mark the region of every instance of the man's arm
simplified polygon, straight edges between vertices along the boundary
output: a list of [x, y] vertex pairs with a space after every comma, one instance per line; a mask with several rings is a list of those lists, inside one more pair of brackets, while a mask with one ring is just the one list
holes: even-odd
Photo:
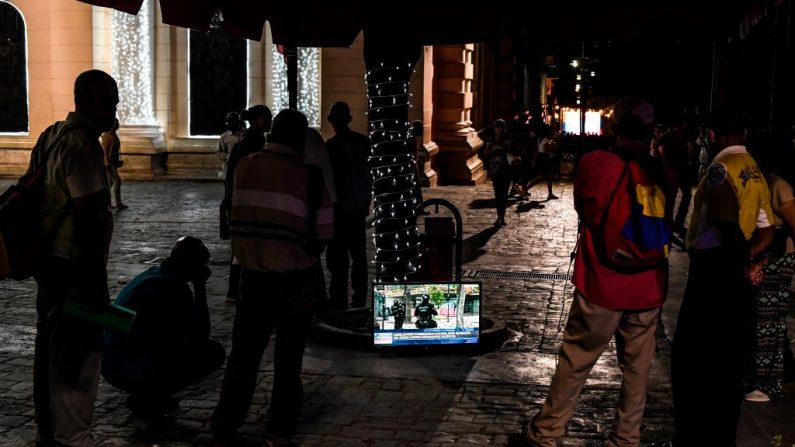
[[72, 213], [75, 231], [74, 242], [81, 256], [81, 262], [87, 293], [85, 304], [96, 307], [107, 305], [109, 300], [106, 265], [107, 245], [112, 229], [112, 218], [109, 212], [109, 196], [104, 179], [105, 168], [99, 144], [95, 142], [90, 143], [77, 139], [63, 149], [63, 164], [67, 189], [72, 201]]
[[205, 340], [209, 338], [211, 328], [210, 323], [209, 312], [206, 295], [206, 279], [193, 282], [194, 298], [196, 308], [197, 320], [195, 327], [195, 337], [200, 340]]
[[73, 198], [73, 216], [75, 231], [75, 242], [82, 256], [82, 264], [88, 293], [86, 305], [100, 307], [109, 303], [109, 295], [107, 283], [106, 256], [106, 248], [103, 236], [108, 231], [106, 227], [108, 223], [103, 216], [103, 207], [107, 207], [107, 200], [105, 190], [79, 197]]

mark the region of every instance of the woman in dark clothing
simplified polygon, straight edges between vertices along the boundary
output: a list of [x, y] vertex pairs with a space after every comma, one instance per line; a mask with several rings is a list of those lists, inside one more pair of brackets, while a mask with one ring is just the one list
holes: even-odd
[[504, 120], [498, 118], [493, 125], [494, 133], [486, 143], [483, 156], [485, 164], [491, 177], [495, 196], [497, 212], [497, 219], [494, 223], [494, 226], [506, 226], [505, 215], [507, 205], [508, 194], [511, 183], [511, 178], [509, 168], [508, 154], [510, 153], [510, 145], [506, 136], [506, 124]]
[[[229, 221], [229, 212], [232, 202], [232, 193], [234, 185], [234, 177], [236, 166], [242, 158], [263, 149], [266, 141], [265, 134], [270, 131], [272, 119], [272, 111], [265, 105], [256, 105], [240, 113], [240, 119], [249, 122], [249, 127], [241, 132], [239, 141], [232, 149], [229, 155], [224, 183], [225, 194], [222, 203], [223, 212], [226, 213], [226, 222]], [[233, 256], [230, 267], [229, 282], [226, 300], [229, 303], [235, 303], [239, 296], [240, 267]]]

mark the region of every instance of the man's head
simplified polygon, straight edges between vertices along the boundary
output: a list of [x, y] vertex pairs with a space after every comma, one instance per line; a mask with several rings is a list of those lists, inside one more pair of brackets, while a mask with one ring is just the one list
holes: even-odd
[[210, 273], [208, 265], [210, 257], [209, 251], [202, 241], [192, 236], [185, 236], [178, 239], [172, 248], [168, 261], [171, 266], [187, 281], [198, 281], [203, 282], [209, 277]]
[[667, 126], [664, 126], [666, 125], [660, 123], [660, 124], [655, 125], [653, 131], [653, 135], [655, 139], [658, 139], [664, 135], [667, 131]]
[[332, 125], [336, 132], [347, 129], [352, 119], [349, 106], [346, 102], [338, 101], [332, 105], [327, 119]]
[[731, 107], [726, 106], [718, 108], [711, 113], [707, 121], [710, 142], [716, 143], [717, 148], [722, 149], [729, 146], [743, 144], [747, 133], [747, 129], [745, 119], [742, 113]]
[[428, 304], [430, 301], [430, 296], [427, 294], [423, 294], [422, 299], [422, 303], [424, 304]]
[[240, 119], [247, 121], [250, 125], [258, 128], [264, 132], [270, 131], [273, 117], [271, 110], [266, 105], [256, 105], [240, 113]]
[[242, 125], [241, 121], [240, 116], [237, 112], [231, 112], [226, 115], [225, 121], [225, 125], [227, 130], [233, 132], [239, 131], [241, 129]]
[[654, 122], [654, 108], [647, 100], [640, 98], [623, 98], [615, 104], [611, 119], [611, 128], [613, 132], [617, 137], [629, 140], [642, 141], [648, 141], [651, 129]]
[[506, 121], [502, 119], [498, 119], [493, 123], [493, 127], [495, 132], [495, 136], [500, 137], [504, 136], [507, 126]]
[[74, 86], [74, 95], [75, 111], [91, 120], [100, 132], [112, 130], [116, 117], [117, 106], [119, 101], [118, 88], [115, 80], [108, 74], [100, 70], [89, 70], [82, 73], [76, 78]]
[[273, 121], [273, 125], [269, 137], [269, 142], [286, 145], [299, 154], [303, 154], [307, 136], [308, 122], [306, 117], [303, 113], [289, 109], [284, 109], [277, 114]]

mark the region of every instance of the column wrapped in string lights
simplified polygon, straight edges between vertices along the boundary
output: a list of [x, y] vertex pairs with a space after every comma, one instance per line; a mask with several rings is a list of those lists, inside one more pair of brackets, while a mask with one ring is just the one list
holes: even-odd
[[408, 111], [410, 100], [409, 80], [416, 60], [407, 59], [403, 62], [393, 60], [374, 63], [368, 60], [366, 78], [369, 106], [369, 135], [371, 142], [370, 165], [373, 183], [374, 233], [376, 282], [393, 282], [409, 280], [421, 268], [421, 257], [416, 220], [417, 195], [418, 179], [416, 175], [416, 162], [408, 145]]
[[150, 125], [156, 123], [153, 104], [152, 68], [151, 33], [151, 0], [146, 0], [141, 3], [141, 8], [137, 15], [132, 15], [124, 12], [113, 10], [111, 14], [112, 29], [111, 33], [112, 74], [118, 84], [119, 93], [118, 118], [121, 123], [127, 125]]

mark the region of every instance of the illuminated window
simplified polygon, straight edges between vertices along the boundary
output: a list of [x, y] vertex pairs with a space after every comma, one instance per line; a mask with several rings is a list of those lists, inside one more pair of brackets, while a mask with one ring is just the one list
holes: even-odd
[[[565, 108], [561, 110], [561, 112], [563, 119], [563, 131], [574, 134], [580, 134], [580, 110]], [[585, 133], [589, 135], [602, 135], [602, 111], [587, 110], [585, 117]]]
[[25, 23], [20, 11], [16, 7], [5, 1], [0, 1], [0, 133], [26, 133], [28, 129], [28, 92]]
[[225, 115], [230, 112], [238, 112], [244, 109], [247, 103], [247, 49], [245, 40], [228, 36], [223, 27], [223, 17], [219, 12], [213, 19], [211, 30], [206, 34], [191, 30], [189, 36], [189, 58], [190, 86], [189, 91], [190, 135], [219, 135], [225, 131]]
[[[320, 50], [316, 48], [298, 48], [298, 91], [297, 100], [298, 110], [306, 115], [311, 127], [320, 127], [321, 108], [320, 99]], [[272, 49], [273, 60], [272, 69], [272, 89], [273, 105], [272, 110], [276, 113], [281, 110], [289, 107], [289, 97], [287, 77], [287, 67], [284, 61], [284, 56], [278, 52], [277, 46], [273, 44]]]

